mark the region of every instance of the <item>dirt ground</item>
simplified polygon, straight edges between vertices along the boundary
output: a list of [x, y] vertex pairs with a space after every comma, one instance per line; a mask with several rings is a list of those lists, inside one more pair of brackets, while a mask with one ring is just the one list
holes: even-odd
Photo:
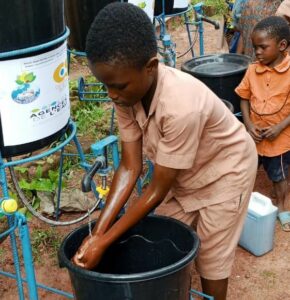
[[[290, 257], [289, 253], [290, 245], [290, 234], [281, 230], [280, 224], [276, 223], [274, 250], [267, 254], [257, 258], [242, 248], [238, 247], [232, 275], [229, 282], [228, 300], [233, 300], [244, 299], [255, 300], [290, 299]], [[35, 267], [37, 282], [47, 286], [63, 290], [71, 293], [72, 291], [68, 274], [66, 270], [59, 268], [56, 257], [50, 257], [49, 253], [43, 251], [40, 261], [35, 262]], [[222, 36], [221, 31], [215, 31], [211, 25], [205, 24], [205, 36], [204, 41], [206, 54], [221, 52], [226, 51], [226, 47], [222, 47]], [[15, 281], [6, 277], [0, 276], [0, 299], [7, 300], [13, 300], [18, 299], [18, 296]], [[188, 44], [186, 32], [184, 26], [175, 25], [170, 27], [170, 31], [177, 46], [177, 54], [181, 53], [187, 48]], [[9, 242], [8, 238], [4, 243], [0, 244], [0, 268], [10, 272], [14, 271]], [[262, 169], [258, 170], [257, 178], [254, 190], [271, 198], [271, 184]], [[70, 77], [74, 79], [84, 74], [88, 74], [88, 69], [76, 60], [73, 60]], [[61, 296], [39, 289], [39, 299], [56, 300], [65, 298]], [[50, 227], [38, 220], [33, 219], [29, 224], [30, 231], [34, 229]], [[64, 236], [79, 225], [56, 228], [59, 235]], [[193, 271], [192, 289], [201, 290], [197, 274]], [[191, 57], [190, 53], [178, 60], [177, 67], [179, 68], [183, 61], [187, 60]], [[196, 55], [200, 54], [196, 46]]]

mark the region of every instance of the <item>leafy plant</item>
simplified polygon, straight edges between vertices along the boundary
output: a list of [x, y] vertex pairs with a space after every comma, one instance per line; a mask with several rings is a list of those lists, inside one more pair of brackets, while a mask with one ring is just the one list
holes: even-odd
[[5, 261], [7, 252], [6, 249], [0, 248], [0, 265], [2, 268], [5, 264]]
[[[58, 170], [48, 170], [47, 177], [43, 177], [43, 167], [39, 164], [36, 169], [35, 173], [32, 179], [29, 179], [28, 172], [29, 174], [29, 168], [19, 166], [14, 168], [23, 175], [18, 182], [19, 186], [25, 193], [27, 198], [31, 200], [31, 205], [36, 211], [40, 206], [41, 199], [38, 197], [37, 192], [47, 192], [52, 194], [55, 193], [58, 186], [59, 174]], [[32, 215], [25, 206], [17, 210], [25, 215], [28, 220], [31, 220]], [[66, 182], [62, 181], [62, 187], [65, 187], [65, 183]]]
[[69, 89], [70, 91], [75, 90], [77, 90], [77, 84], [78, 84], [77, 80], [69, 80]]
[[62, 239], [62, 235], [61, 237], [57, 231], [53, 228], [48, 228], [50, 229], [34, 229], [31, 234], [31, 241], [32, 251], [33, 257], [35, 261], [40, 262], [41, 260], [40, 258], [42, 253], [49, 253], [49, 256], [52, 258], [56, 257], [57, 252], [60, 246]]
[[222, 0], [202, 0], [204, 1], [198, 0], [191, 0], [192, 5], [194, 5], [201, 2], [206, 6], [213, 6], [216, 10], [216, 14], [218, 15], [222, 15], [226, 13], [227, 11], [227, 6], [226, 1]]
[[95, 139], [99, 139], [104, 137], [108, 135], [110, 130], [110, 123], [112, 111], [112, 107], [110, 103], [105, 103], [101, 104], [96, 102], [81, 102], [79, 101], [76, 106], [72, 108], [72, 113], [74, 117], [75, 123], [76, 121], [78, 132], [79, 137], [83, 135], [89, 136]]
[[[31, 181], [26, 180], [22, 177], [19, 182], [19, 185], [21, 189], [25, 190], [36, 191], [49, 192], [53, 192], [56, 190], [58, 182], [59, 176], [59, 172], [54, 170], [50, 170], [48, 171], [48, 175], [47, 179], [42, 177], [43, 171], [42, 165], [38, 165], [36, 169], [35, 176], [35, 178], [31, 179]], [[16, 167], [15, 169], [23, 174], [24, 173], [28, 172], [29, 169], [24, 167]]]

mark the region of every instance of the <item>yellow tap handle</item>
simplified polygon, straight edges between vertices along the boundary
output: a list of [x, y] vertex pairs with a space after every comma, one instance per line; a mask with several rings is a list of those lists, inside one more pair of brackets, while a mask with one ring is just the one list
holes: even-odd
[[16, 200], [12, 199], [6, 199], [1, 202], [1, 208], [4, 213], [6, 213], [11, 214], [16, 212], [18, 208], [18, 205]]
[[106, 197], [109, 192], [110, 188], [109, 190], [109, 187], [106, 187], [106, 189], [104, 189], [100, 186], [99, 185], [96, 189], [96, 190], [99, 194], [99, 196], [102, 200], [103, 197]]

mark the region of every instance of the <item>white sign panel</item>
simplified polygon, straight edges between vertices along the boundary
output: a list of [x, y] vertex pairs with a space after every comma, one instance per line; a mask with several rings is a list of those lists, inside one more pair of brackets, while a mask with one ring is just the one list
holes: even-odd
[[66, 125], [70, 116], [69, 91], [67, 68], [67, 47], [65, 42], [58, 48], [39, 55], [12, 60], [0, 61], [0, 109], [2, 128], [4, 146], [14, 146], [37, 141], [56, 133]]
[[189, 0], [174, 0], [174, 6], [172, 7], [177, 8], [187, 8], [190, 2]]
[[155, 0], [129, 0], [128, 3], [131, 3], [138, 6], [139, 7], [143, 9], [152, 21], [153, 23], [154, 11]]

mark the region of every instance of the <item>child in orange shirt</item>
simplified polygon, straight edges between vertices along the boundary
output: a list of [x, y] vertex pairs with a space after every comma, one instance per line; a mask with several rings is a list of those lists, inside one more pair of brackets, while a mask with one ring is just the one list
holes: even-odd
[[290, 38], [290, 30], [288, 24], [282, 17], [273, 16], [264, 19], [257, 24], [254, 28], [251, 37], [257, 61], [250, 65], [241, 83], [236, 89], [236, 93], [242, 98], [241, 103], [241, 109], [245, 125], [250, 134], [256, 143], [260, 161], [266, 171], [268, 176], [273, 183], [279, 214], [278, 216], [284, 231], [290, 231], [290, 212], [286, 211], [286, 205], [288, 194], [287, 184], [288, 170], [290, 162], [290, 57], [286, 50], [289, 44]]

